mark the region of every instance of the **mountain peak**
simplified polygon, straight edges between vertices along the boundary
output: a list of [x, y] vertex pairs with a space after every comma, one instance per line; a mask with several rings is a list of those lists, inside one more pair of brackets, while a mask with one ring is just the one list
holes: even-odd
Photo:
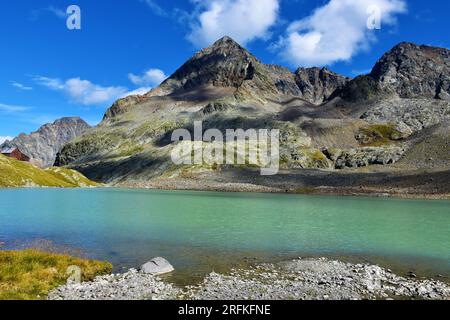
[[238, 88], [246, 80], [252, 79], [255, 69], [260, 63], [257, 59], [244, 48], [231, 38], [227, 36], [216, 41], [213, 45], [198, 52], [191, 58], [160, 86], [164, 92], [173, 92], [179, 90], [187, 90], [210, 84], [214, 86], [233, 87]]
[[65, 124], [76, 123], [80, 123], [84, 125], [88, 125], [84, 120], [77, 116], [73, 117], [65, 117], [58, 119], [53, 122], [53, 125]]
[[225, 36], [216, 41], [212, 45], [197, 52], [188, 62], [193, 61], [191, 60], [201, 59], [208, 56], [215, 56], [219, 57], [222, 56], [229, 59], [231, 57], [237, 59], [250, 58], [256, 60], [256, 59], [250, 52], [229, 36]]
[[450, 50], [443, 48], [415, 44], [408, 42], [402, 42], [395, 46], [378, 60], [370, 75], [375, 80], [380, 83], [381, 87], [397, 92], [400, 97], [409, 98], [423, 96], [433, 98], [449, 99], [450, 81]]
[[222, 47], [226, 46], [230, 47], [233, 46], [239, 46], [240, 48], [240, 44], [229, 36], [224, 36], [216, 41], [212, 46], [213, 47]]
[[299, 68], [295, 74], [286, 68], [272, 65], [266, 65], [261, 62], [247, 50], [230, 37], [226, 36], [214, 42], [211, 46], [199, 51], [182, 66], [157, 89], [158, 94], [166, 95], [184, 90], [191, 90], [207, 85], [217, 87], [236, 88], [235, 96], [243, 100], [260, 100], [265, 97], [272, 98], [279, 95], [299, 96], [312, 103], [319, 104], [325, 101], [339, 87], [345, 84], [349, 79], [335, 73], [326, 68]]
[[444, 60], [450, 58], [450, 50], [444, 48], [436, 47], [425, 45], [419, 45], [414, 43], [408, 42], [401, 42], [393, 47], [392, 49], [385, 53], [381, 59], [377, 62], [390, 62], [393, 60], [400, 58], [406, 58], [414, 60], [424, 59], [428, 59], [432, 60], [439, 59], [439, 61], [444, 63], [449, 62]]

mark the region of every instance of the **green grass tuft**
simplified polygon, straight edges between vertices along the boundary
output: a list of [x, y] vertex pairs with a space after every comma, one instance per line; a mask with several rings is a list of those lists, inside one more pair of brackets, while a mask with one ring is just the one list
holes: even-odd
[[45, 300], [49, 292], [57, 287], [66, 283], [69, 276], [66, 272], [70, 266], [78, 266], [81, 270], [82, 281], [91, 281], [97, 276], [112, 273], [112, 267], [111, 263], [82, 259], [60, 254], [48, 253], [30, 249], [22, 251], [0, 251], [0, 300]]

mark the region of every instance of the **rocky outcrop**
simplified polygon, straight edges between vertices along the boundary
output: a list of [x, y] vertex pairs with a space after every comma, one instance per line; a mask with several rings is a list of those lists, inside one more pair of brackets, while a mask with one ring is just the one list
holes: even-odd
[[382, 165], [393, 164], [400, 160], [406, 150], [402, 147], [390, 146], [392, 147], [371, 147], [355, 148], [348, 150], [342, 150], [330, 148], [322, 150], [327, 157], [329, 159], [333, 161], [336, 169], [354, 168], [365, 167], [372, 165]]
[[380, 84], [381, 88], [387, 91], [393, 91], [398, 94], [401, 98], [411, 98], [422, 97], [444, 99], [448, 99], [450, 91], [450, 50], [447, 49], [414, 44], [405, 42], [399, 44], [384, 55], [375, 65], [370, 75], [374, 79]]
[[337, 95], [341, 96], [344, 100], [352, 102], [360, 102], [378, 97], [386, 96], [390, 99], [394, 95], [403, 98], [418, 98], [439, 99], [449, 101], [450, 83], [450, 50], [444, 48], [440, 48], [404, 42], [397, 45], [383, 56], [375, 65], [370, 74], [358, 77], [351, 81], [339, 91]]
[[380, 96], [385, 94], [382, 91], [379, 83], [369, 75], [363, 75], [356, 78], [350, 81], [343, 87], [335, 91], [333, 96], [337, 96], [341, 98], [346, 102], [355, 103], [362, 103]]
[[126, 112], [128, 107], [130, 107], [139, 103], [145, 100], [146, 99], [142, 96], [138, 95], [133, 95], [117, 100], [106, 112], [103, 119], [104, 121], [115, 117]]
[[373, 123], [380, 122], [388, 122], [395, 123], [400, 130], [403, 131], [417, 132], [435, 125], [441, 123], [450, 121], [450, 104], [449, 102], [436, 99], [409, 99], [391, 98], [391, 99], [380, 101], [378, 102], [361, 116], [360, 118]]
[[299, 87], [294, 74], [287, 68], [275, 65], [265, 65], [270, 74], [274, 82], [277, 89], [281, 94], [285, 95], [302, 96], [302, 92]]
[[218, 112], [224, 112], [226, 111], [234, 108], [233, 104], [227, 102], [219, 101], [215, 101], [210, 103], [200, 111], [204, 115], [209, 115]]
[[303, 98], [308, 101], [318, 105], [321, 104], [327, 100], [334, 94], [336, 90], [345, 86], [351, 79], [334, 73], [326, 68], [313, 68], [299, 68], [295, 73], [295, 80]]
[[57, 154], [66, 143], [71, 141], [86, 132], [90, 127], [85, 121], [78, 117], [72, 117], [70, 118], [64, 118], [57, 120], [53, 123], [44, 125], [35, 132], [31, 133], [30, 135], [22, 134], [10, 141], [5, 142], [0, 148], [7, 147], [16, 147], [29, 157], [31, 162], [36, 165], [43, 168], [49, 167], [54, 164]]

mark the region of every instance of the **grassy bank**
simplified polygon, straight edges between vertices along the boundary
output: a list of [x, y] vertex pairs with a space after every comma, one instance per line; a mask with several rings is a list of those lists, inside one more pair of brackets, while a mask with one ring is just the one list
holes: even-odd
[[0, 300], [38, 300], [45, 299], [50, 291], [58, 286], [66, 283], [69, 276], [67, 272], [70, 266], [78, 266], [81, 270], [81, 281], [87, 281], [92, 280], [99, 275], [108, 274], [112, 272], [112, 267], [111, 263], [82, 259], [60, 254], [47, 253], [35, 250], [25, 250], [23, 251], [0, 251]]
[[0, 155], [0, 187], [64, 187], [68, 188], [79, 187], [93, 187], [98, 186], [98, 184], [90, 180], [77, 171], [71, 170], [64, 168], [55, 168], [41, 169], [29, 163], [20, 161]]

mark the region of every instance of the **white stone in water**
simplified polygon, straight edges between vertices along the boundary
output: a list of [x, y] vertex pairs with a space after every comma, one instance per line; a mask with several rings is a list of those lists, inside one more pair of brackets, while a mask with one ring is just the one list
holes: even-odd
[[169, 273], [174, 271], [174, 267], [165, 259], [160, 257], [157, 257], [148, 262], [141, 266], [140, 270], [142, 273], [156, 275], [164, 274]]

